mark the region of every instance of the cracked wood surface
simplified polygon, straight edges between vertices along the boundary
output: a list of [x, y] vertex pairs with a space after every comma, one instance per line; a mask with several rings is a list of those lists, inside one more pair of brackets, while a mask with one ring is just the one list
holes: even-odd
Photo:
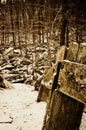
[[68, 96], [69, 96], [83, 103], [86, 103], [86, 65], [76, 63], [65, 60], [61, 62], [63, 63], [62, 64], [63, 68], [60, 70], [59, 81], [60, 86], [58, 90], [67, 95]]

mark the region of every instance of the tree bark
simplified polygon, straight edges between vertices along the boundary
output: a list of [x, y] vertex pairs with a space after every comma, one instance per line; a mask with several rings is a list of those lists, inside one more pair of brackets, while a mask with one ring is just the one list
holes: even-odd
[[64, 19], [63, 17], [61, 29], [60, 40], [60, 45], [65, 45], [65, 39], [66, 31], [67, 23], [68, 23], [67, 19]]
[[12, 32], [13, 44], [15, 47], [15, 36], [14, 29], [14, 25], [13, 14], [14, 16], [13, 11], [13, 5], [12, 0], [10, 0], [9, 3], [10, 15], [11, 24]]

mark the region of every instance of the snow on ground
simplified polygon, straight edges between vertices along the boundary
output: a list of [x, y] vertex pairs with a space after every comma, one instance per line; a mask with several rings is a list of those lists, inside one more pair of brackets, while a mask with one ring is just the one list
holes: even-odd
[[[38, 92], [36, 91], [34, 91], [34, 87], [23, 84], [20, 84], [16, 83], [18, 84], [13, 84], [15, 88], [9, 89], [0, 90], [0, 130], [42, 130], [43, 122], [46, 109], [46, 103], [44, 102], [37, 103], [36, 101], [38, 94]], [[84, 114], [83, 112], [81, 127], [80, 125], [80, 130], [85, 130], [86, 128], [86, 108]]]
[[0, 90], [0, 130], [41, 130], [43, 125], [43, 121], [45, 113], [46, 107], [46, 103], [44, 102], [37, 103], [36, 101], [38, 94], [38, 92], [36, 91], [34, 91], [34, 87], [30, 86], [27, 87], [27, 85], [21, 84], [14, 84], [14, 88], [10, 89]]
[[86, 105], [82, 116], [82, 118], [80, 128], [80, 130], [86, 130]]

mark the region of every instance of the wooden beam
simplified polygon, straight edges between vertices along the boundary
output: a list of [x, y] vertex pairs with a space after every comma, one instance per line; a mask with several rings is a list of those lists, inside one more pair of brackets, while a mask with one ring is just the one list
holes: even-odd
[[73, 62], [72, 62], [65, 60], [63, 61], [62, 62], [62, 69], [60, 71], [59, 78], [58, 82], [59, 80], [59, 86], [58, 90], [66, 95], [75, 99], [85, 104], [86, 102], [86, 65]]

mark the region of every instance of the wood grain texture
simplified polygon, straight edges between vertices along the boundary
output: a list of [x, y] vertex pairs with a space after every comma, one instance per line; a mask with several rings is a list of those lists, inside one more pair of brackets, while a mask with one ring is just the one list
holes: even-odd
[[58, 90], [67, 95], [83, 103], [86, 103], [86, 65], [80, 64], [74, 62], [70, 62], [70, 61], [65, 60], [61, 62], [63, 63], [62, 64], [63, 68], [60, 70], [59, 81], [60, 86]]

